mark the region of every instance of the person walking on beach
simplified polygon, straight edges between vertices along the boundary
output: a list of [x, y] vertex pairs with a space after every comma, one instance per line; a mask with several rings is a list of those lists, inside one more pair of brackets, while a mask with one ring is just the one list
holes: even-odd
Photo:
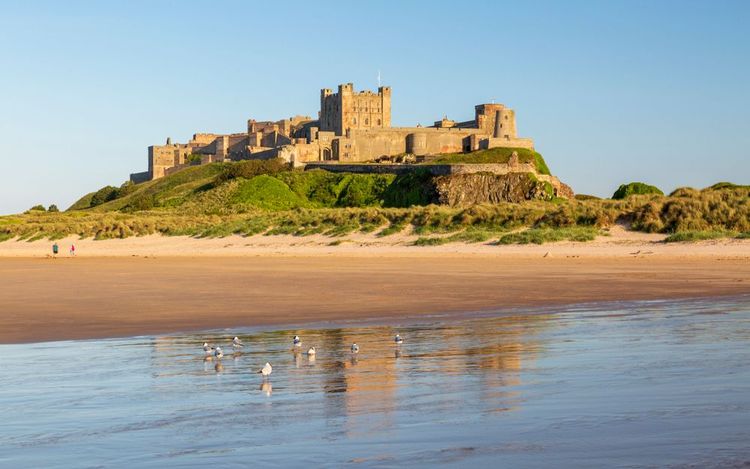
[[53, 257], [56, 257], [59, 251], [59, 247], [57, 243], [54, 243], [52, 247]]
[[71, 244], [70, 250], [70, 254], [71, 256], [75, 256], [75, 248], [74, 244]]

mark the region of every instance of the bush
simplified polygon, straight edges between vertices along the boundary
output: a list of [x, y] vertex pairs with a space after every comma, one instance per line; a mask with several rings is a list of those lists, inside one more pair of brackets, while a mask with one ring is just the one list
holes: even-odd
[[415, 246], [433, 246], [446, 244], [450, 241], [448, 238], [442, 237], [420, 237], [412, 244]]
[[267, 160], [251, 160], [243, 161], [226, 165], [217, 179], [218, 182], [224, 182], [232, 179], [239, 178], [251, 179], [256, 176], [263, 175], [273, 175], [290, 169], [289, 165], [280, 159], [271, 159]]
[[105, 186], [94, 193], [91, 198], [90, 203], [90, 207], [94, 207], [117, 198], [119, 193], [118, 188], [111, 186]]
[[377, 206], [382, 205], [383, 199], [388, 187], [396, 177], [392, 175], [370, 174], [353, 174], [348, 176], [346, 183], [339, 194], [336, 205], [342, 207], [356, 207]]
[[277, 174], [275, 177], [283, 182], [296, 194], [301, 198], [305, 199], [310, 202], [310, 206], [317, 207], [334, 207], [338, 201], [339, 195], [341, 189], [340, 184], [345, 175], [343, 174], [338, 174], [316, 169], [309, 171], [290, 171]]
[[569, 228], [541, 228], [529, 229], [521, 232], [508, 234], [501, 237], [497, 244], [542, 244], [547, 242], [570, 241], [582, 242], [594, 240], [599, 231], [597, 229], [589, 227], [571, 227]]
[[153, 195], [142, 194], [133, 198], [124, 208], [123, 206], [123, 211], [129, 212], [138, 211], [143, 211], [150, 210], [156, 206], [156, 201]]
[[654, 186], [639, 182], [632, 182], [630, 183], [620, 185], [613, 195], [611, 199], [619, 200], [624, 199], [632, 195], [641, 194], [653, 194], [664, 195], [661, 190]]
[[136, 184], [130, 181], [127, 181], [122, 184], [118, 190], [118, 192], [116, 198], [120, 198], [125, 196], [135, 191], [137, 188]]
[[47, 211], [52, 213], [59, 212], [59, 211], [58, 207], [54, 204], [52, 204], [48, 207]]
[[384, 206], [391, 207], [408, 207], [416, 205], [428, 205], [437, 202], [437, 194], [432, 175], [427, 171], [421, 170], [397, 176], [384, 192], [383, 197]]
[[705, 230], [701, 231], [685, 231], [673, 234], [664, 239], [665, 242], [692, 242], [704, 240], [708, 240], [731, 237], [736, 235], [736, 233], [716, 230]]
[[719, 182], [715, 184], [706, 189], [712, 190], [733, 189], [750, 189], [750, 185], [740, 185], [728, 182]]
[[39, 204], [30, 208], [29, 211], [46, 211], [46, 209], [43, 205]]
[[693, 188], [689, 187], [681, 187], [676, 189], [668, 195], [671, 197], [678, 197], [693, 198], [699, 196], [699, 191]]

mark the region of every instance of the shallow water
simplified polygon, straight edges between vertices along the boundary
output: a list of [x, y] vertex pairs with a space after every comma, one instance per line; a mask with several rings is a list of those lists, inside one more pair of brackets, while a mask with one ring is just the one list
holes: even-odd
[[[432, 319], [396, 327], [375, 325], [269, 331], [250, 329], [155, 337], [0, 346], [4, 359], [0, 369], [0, 467], [192, 466], [206, 464], [225, 466], [328, 466], [354, 462], [364, 466], [447, 465], [503, 465], [511, 467], [693, 466], [698, 467], [750, 464], [750, 297], [719, 300], [581, 306], [558, 311], [513, 313], [461, 321]], [[201, 346], [204, 340], [223, 346], [226, 357], [204, 362]], [[305, 349], [314, 344], [319, 352], [314, 360], [290, 350], [293, 335], [301, 335]], [[266, 382], [254, 372], [268, 360], [274, 372]], [[234, 354], [229, 341], [238, 334], [246, 344], [242, 351]], [[348, 348], [356, 340], [362, 351], [354, 357]], [[406, 341], [398, 347], [391, 338], [399, 331]]]

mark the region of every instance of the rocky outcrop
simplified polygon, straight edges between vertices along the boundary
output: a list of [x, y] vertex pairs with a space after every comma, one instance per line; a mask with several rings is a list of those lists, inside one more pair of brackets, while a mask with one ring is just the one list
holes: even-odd
[[575, 194], [572, 188], [568, 185], [562, 182], [558, 182], [558, 186], [557, 188], [553, 182], [553, 187], [555, 187], [555, 193], [556, 197], [561, 197], [569, 199], [575, 199]]
[[455, 174], [433, 177], [437, 199], [437, 203], [454, 206], [464, 206], [483, 203], [518, 202], [529, 200], [548, 200], [556, 196], [564, 196], [558, 192], [567, 190], [572, 198], [572, 190], [567, 186], [563, 185], [565, 189], [553, 187], [549, 182], [540, 180], [533, 173], [516, 173], [498, 174], [486, 172], [487, 173]]

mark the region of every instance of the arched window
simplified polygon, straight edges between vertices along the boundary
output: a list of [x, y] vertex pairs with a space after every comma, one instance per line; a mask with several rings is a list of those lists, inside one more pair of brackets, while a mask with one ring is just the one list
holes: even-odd
[[357, 124], [357, 119], [355, 118], [357, 117], [353, 118], [353, 124], [357, 125], [355, 124]]
[[380, 126], [381, 124], [381, 120], [379, 119], [377, 119], [377, 125]]
[[365, 125], [369, 125], [369, 118], [365, 118], [365, 122], [364, 123]]

